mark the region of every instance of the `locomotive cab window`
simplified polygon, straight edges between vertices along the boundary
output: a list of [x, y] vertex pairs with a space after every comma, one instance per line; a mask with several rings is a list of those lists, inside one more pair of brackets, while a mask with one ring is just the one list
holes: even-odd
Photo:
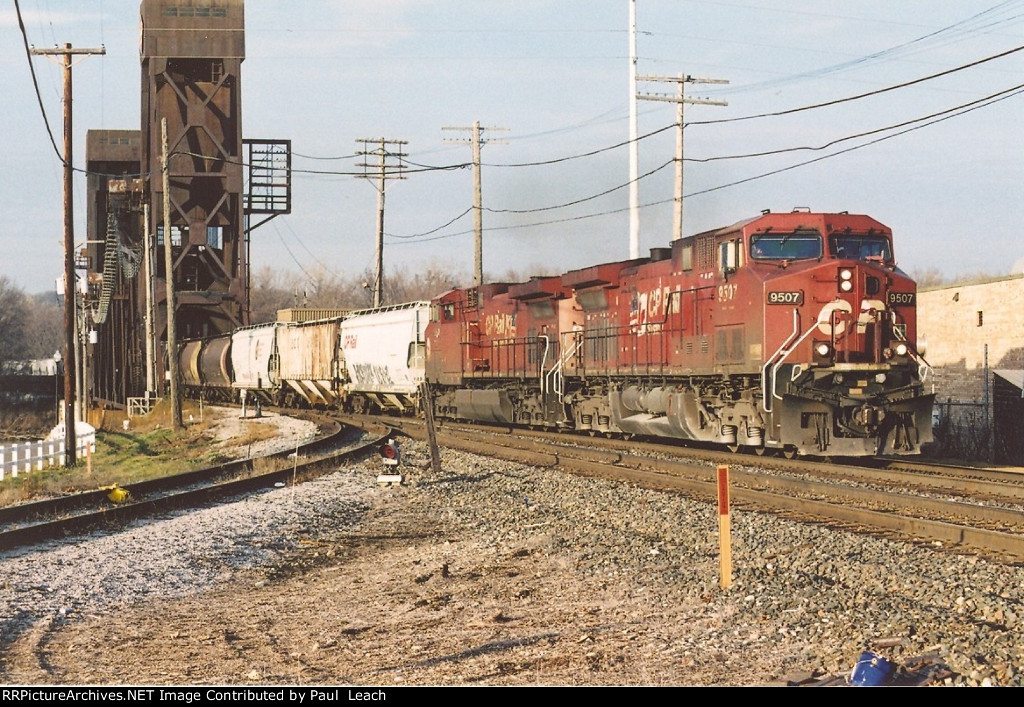
[[752, 235], [750, 239], [750, 255], [754, 260], [763, 261], [771, 261], [813, 259], [820, 258], [822, 254], [822, 240], [820, 234], [816, 231], [798, 231], [789, 233], [761, 233]]
[[875, 260], [886, 263], [892, 263], [892, 252], [888, 238], [881, 235], [868, 235], [834, 234], [829, 237], [829, 247], [831, 256], [838, 259], [869, 260]]

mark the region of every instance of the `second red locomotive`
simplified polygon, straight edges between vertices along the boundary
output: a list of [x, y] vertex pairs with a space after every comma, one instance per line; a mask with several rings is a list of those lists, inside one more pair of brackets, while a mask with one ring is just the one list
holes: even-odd
[[832, 455], [913, 454], [931, 439], [932, 395], [923, 392], [928, 368], [916, 346], [916, 284], [896, 266], [890, 229], [866, 215], [798, 212], [772, 213], [682, 239], [652, 251], [650, 258], [604, 264], [515, 284], [492, 284], [452, 291], [434, 300], [426, 337], [426, 379], [436, 388], [437, 414], [443, 417], [683, 439], [793, 454]]

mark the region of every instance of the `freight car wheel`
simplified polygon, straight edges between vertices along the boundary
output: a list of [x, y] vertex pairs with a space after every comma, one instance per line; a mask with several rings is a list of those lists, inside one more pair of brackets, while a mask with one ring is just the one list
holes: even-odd
[[765, 455], [767, 450], [764, 446], [753, 447], [754, 453], [758, 456], [763, 456]]
[[739, 452], [741, 446], [737, 445], [726, 445], [726, 447], [730, 452], [735, 454]]
[[794, 459], [797, 455], [797, 450], [795, 446], [788, 445], [782, 449], [782, 454], [784, 458], [790, 460]]

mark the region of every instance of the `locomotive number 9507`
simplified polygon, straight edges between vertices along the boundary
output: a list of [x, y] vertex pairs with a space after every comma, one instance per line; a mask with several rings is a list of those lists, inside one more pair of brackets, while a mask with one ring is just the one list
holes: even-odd
[[772, 291], [767, 293], [767, 304], [792, 305], [803, 305], [803, 291]]
[[894, 292], [890, 291], [888, 294], [889, 305], [896, 305], [915, 306], [915, 293], [901, 292]]

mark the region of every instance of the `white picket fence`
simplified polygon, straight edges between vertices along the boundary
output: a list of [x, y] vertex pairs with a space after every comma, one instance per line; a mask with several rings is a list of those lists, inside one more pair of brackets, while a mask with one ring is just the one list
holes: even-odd
[[[29, 473], [33, 471], [41, 471], [46, 468], [65, 465], [65, 439], [50, 439], [0, 445], [0, 482], [9, 475], [14, 479], [21, 473]], [[76, 458], [81, 459], [96, 451], [95, 432], [76, 437]]]

